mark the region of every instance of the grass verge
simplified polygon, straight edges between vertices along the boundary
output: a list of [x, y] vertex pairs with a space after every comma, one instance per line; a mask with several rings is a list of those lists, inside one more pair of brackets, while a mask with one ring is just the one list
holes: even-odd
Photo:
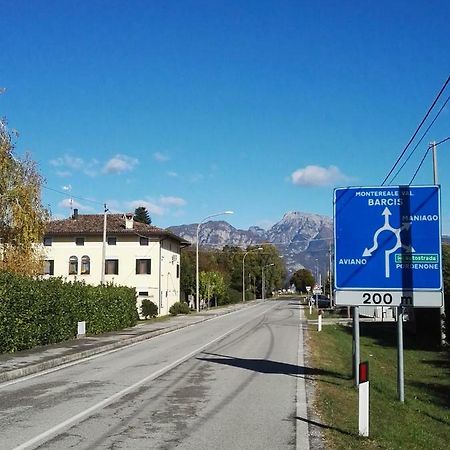
[[404, 367], [405, 379], [405, 403], [401, 404], [397, 399], [396, 368], [396, 323], [361, 323], [361, 361], [369, 360], [370, 386], [370, 438], [358, 437], [358, 391], [351, 378], [351, 359], [352, 351], [351, 328], [340, 325], [326, 325], [319, 334], [313, 327], [309, 327], [308, 338], [310, 353], [309, 362], [316, 384], [314, 408], [320, 418], [320, 427], [329, 449], [434, 449], [448, 449], [450, 445], [450, 419], [449, 406], [450, 392], [449, 353], [428, 348], [424, 343], [405, 335]]

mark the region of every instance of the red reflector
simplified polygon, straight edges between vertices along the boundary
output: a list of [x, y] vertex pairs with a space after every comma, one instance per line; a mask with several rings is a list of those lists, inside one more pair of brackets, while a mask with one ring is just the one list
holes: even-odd
[[359, 364], [359, 383], [363, 383], [368, 381], [369, 377], [369, 371], [368, 362], [363, 362]]

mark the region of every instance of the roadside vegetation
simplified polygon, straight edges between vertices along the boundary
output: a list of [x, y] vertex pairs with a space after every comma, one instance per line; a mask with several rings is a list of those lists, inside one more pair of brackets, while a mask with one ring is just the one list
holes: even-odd
[[332, 449], [413, 449], [447, 449], [450, 441], [450, 367], [448, 350], [439, 350], [432, 344], [427, 343], [426, 339], [405, 333], [404, 369], [405, 373], [405, 403], [401, 404], [397, 399], [396, 368], [396, 323], [361, 323], [361, 361], [369, 361], [370, 387], [370, 438], [358, 437], [358, 391], [352, 378], [352, 348], [351, 327], [339, 325], [326, 325], [320, 333], [313, 327], [309, 327], [308, 341], [310, 350], [308, 365], [314, 375], [315, 383], [314, 408], [318, 415], [319, 428], [326, 441], [326, 447]]
[[[261, 298], [262, 267], [265, 267], [265, 288], [267, 298], [271, 296], [273, 291], [283, 288], [285, 283], [286, 273], [280, 253], [274, 245], [264, 244], [257, 247], [251, 246], [244, 250], [238, 247], [226, 246], [221, 250], [211, 250], [199, 249], [199, 286], [200, 296], [205, 302], [205, 306], [213, 307], [242, 301], [243, 282], [242, 277], [242, 263], [245, 253], [249, 252], [245, 259], [245, 300], [252, 300], [256, 298]], [[183, 301], [188, 301], [188, 295], [195, 295], [196, 287], [196, 254], [195, 249], [187, 248], [181, 251], [181, 276], [180, 280], [181, 290], [184, 294]], [[258, 250], [260, 246], [263, 250]]]
[[138, 319], [136, 304], [135, 290], [127, 287], [108, 285], [93, 286], [78, 282], [68, 283], [59, 278], [54, 278], [43, 280], [2, 272], [0, 276], [0, 353], [8, 353], [72, 339], [77, 336], [77, 322], [86, 320], [86, 332], [91, 335], [118, 330], [136, 325]]
[[49, 215], [48, 210], [42, 205], [41, 198], [42, 177], [38, 172], [36, 164], [27, 154], [23, 159], [14, 153], [14, 143], [17, 133], [9, 131], [6, 120], [0, 118], [0, 270], [29, 275], [36, 275], [42, 272], [43, 258], [35, 246], [35, 242], [41, 242]]

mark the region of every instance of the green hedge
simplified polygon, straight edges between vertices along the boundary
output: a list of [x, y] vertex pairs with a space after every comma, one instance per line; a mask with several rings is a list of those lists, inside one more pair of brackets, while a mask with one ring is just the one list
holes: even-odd
[[0, 353], [12, 352], [63, 341], [77, 337], [77, 321], [86, 321], [86, 332], [92, 335], [122, 329], [136, 324], [138, 319], [135, 292], [133, 288], [109, 285], [93, 286], [80, 282], [67, 283], [60, 278], [53, 278], [45, 280], [28, 278], [6, 273], [0, 273]]

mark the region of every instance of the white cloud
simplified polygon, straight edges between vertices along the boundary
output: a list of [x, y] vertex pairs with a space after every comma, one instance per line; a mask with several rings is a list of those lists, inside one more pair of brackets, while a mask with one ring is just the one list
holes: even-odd
[[71, 209], [76, 208], [80, 210], [81, 211], [91, 211], [94, 209], [93, 208], [82, 204], [77, 201], [73, 199], [71, 199], [67, 198], [63, 200], [57, 205], [61, 208]]
[[96, 176], [98, 172], [97, 167], [100, 161], [93, 159], [86, 161], [79, 157], [74, 157], [70, 155], [66, 154], [62, 156], [51, 160], [48, 162], [54, 167], [59, 169], [56, 171], [56, 175], [60, 177], [65, 178], [72, 176], [72, 171], [78, 171], [92, 177]]
[[108, 173], [115, 173], [119, 174], [124, 172], [133, 170], [133, 169], [138, 163], [138, 159], [130, 157], [125, 155], [117, 154], [105, 164], [103, 172]]
[[74, 157], [66, 154], [61, 157], [55, 158], [57, 159], [50, 160], [50, 164], [55, 167], [66, 167], [75, 170], [79, 170], [83, 168], [84, 162], [82, 158]]
[[160, 152], [155, 152], [153, 155], [154, 159], [157, 161], [161, 162], [165, 162], [169, 160], [170, 159], [169, 156]]
[[327, 168], [313, 165], [309, 165], [304, 168], [294, 171], [290, 177], [293, 184], [304, 186], [332, 186], [339, 182], [344, 182], [349, 178], [341, 172], [340, 169], [335, 166], [330, 166]]
[[62, 178], [67, 178], [72, 176], [72, 173], [69, 171], [56, 171], [56, 175]]
[[161, 216], [165, 213], [165, 209], [161, 206], [157, 205], [157, 204], [150, 201], [144, 200], [132, 200], [134, 201], [126, 202], [126, 206], [129, 210], [133, 211], [138, 207], [145, 207], [150, 214], [153, 214]]
[[175, 206], [180, 207], [186, 205], [186, 201], [183, 199], [179, 197], [169, 196], [161, 196], [159, 200], [160, 204], [166, 206]]
[[178, 177], [178, 173], [173, 171], [169, 171], [165, 173], [170, 177]]

